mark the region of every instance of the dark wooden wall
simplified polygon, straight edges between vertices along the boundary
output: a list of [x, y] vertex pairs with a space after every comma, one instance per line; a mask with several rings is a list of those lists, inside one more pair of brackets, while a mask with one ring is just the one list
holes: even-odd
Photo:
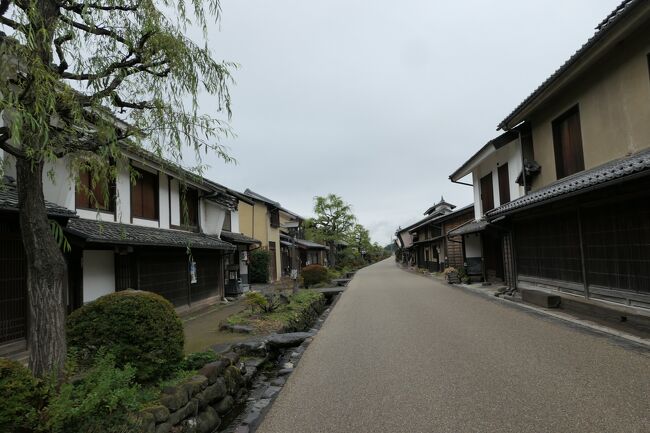
[[26, 284], [26, 260], [17, 219], [13, 218], [0, 216], [0, 344], [26, 338], [28, 326], [28, 304]]

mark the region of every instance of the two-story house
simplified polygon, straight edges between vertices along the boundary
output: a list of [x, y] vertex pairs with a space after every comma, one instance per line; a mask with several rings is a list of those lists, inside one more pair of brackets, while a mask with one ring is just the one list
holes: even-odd
[[[60, 220], [72, 250], [65, 254], [69, 275], [67, 301], [69, 311], [103, 295], [125, 289], [148, 290], [164, 296], [181, 310], [221, 299], [224, 295], [224, 257], [236, 248], [219, 238], [228, 212], [237, 212], [237, 198], [226, 189], [171, 164], [146, 151], [128, 148], [124, 150], [125, 161], [121, 161], [117, 178], [106, 191], [93, 184], [88, 173], [73, 173], [68, 158], [60, 159], [47, 168], [43, 177], [44, 193], [51, 216]], [[24, 342], [28, 321], [25, 274], [26, 264], [17, 227], [17, 204], [14, 198], [16, 185], [10, 181], [16, 176], [12, 156], [2, 154], [7, 184], [0, 193], [4, 237], [0, 238], [0, 263], [13, 269], [0, 275], [0, 343]], [[89, 196], [81, 184], [94, 191], [94, 196]]]
[[[504, 260], [504, 242], [509, 242], [509, 238], [504, 236], [504, 231], [497, 226], [488, 224], [485, 215], [490, 211], [522, 196], [527, 188], [526, 181], [536, 174], [534, 161], [526, 158], [530, 141], [530, 131], [526, 128], [514, 128], [489, 141], [455, 171], [449, 177], [452, 182], [472, 186], [474, 194], [473, 220], [455, 229], [450, 235], [462, 237], [464, 256], [465, 270], [470, 277], [484, 281], [507, 280], [513, 277], [506, 271], [512, 269]], [[470, 175], [473, 182], [467, 183], [462, 180]], [[526, 173], [522, 172], [525, 165]]]
[[599, 24], [593, 37], [503, 120], [499, 127], [506, 131], [524, 127], [531, 131], [529, 139], [522, 148], [526, 159], [534, 160], [537, 173], [525, 180], [527, 193], [486, 212], [489, 223], [505, 231], [511, 240], [510, 249], [504, 253], [513, 257], [514, 286], [521, 288], [544, 288], [595, 300], [615, 302], [650, 309], [650, 1], [626, 0]]
[[439, 272], [450, 266], [461, 266], [463, 262], [461, 239], [447, 236], [450, 231], [462, 225], [473, 218], [473, 205], [454, 210], [456, 207], [441, 198], [439, 202], [428, 208], [424, 213], [425, 217], [413, 224], [396, 232], [396, 236], [400, 245], [404, 252], [403, 259], [406, 263], [434, 272]]
[[281, 232], [281, 221], [287, 221], [299, 219], [299, 216], [285, 209], [277, 202], [260, 195], [249, 189], [246, 189], [243, 194], [253, 202], [253, 205], [240, 201], [240, 229], [245, 235], [260, 240], [262, 248], [266, 249], [270, 252], [269, 275], [270, 282], [278, 281], [282, 275], [281, 242], [280, 236]]

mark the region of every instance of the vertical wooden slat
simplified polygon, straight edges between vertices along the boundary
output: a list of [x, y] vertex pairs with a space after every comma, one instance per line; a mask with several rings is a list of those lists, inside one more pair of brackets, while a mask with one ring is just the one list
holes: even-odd
[[510, 190], [509, 179], [508, 164], [506, 163], [498, 167], [498, 173], [499, 195], [499, 200], [500, 206], [510, 202]]

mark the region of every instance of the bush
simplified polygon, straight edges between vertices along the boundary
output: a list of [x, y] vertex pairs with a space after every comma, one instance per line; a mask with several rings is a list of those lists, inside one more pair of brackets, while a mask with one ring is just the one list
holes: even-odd
[[270, 313], [276, 310], [280, 305], [280, 299], [278, 295], [265, 295], [259, 292], [254, 291], [246, 293], [245, 298], [246, 303], [251, 306], [254, 313], [256, 309], [264, 313]]
[[[134, 380], [136, 373], [135, 369], [129, 365], [121, 369], [115, 366], [115, 357], [101, 349], [94, 358], [91, 367], [80, 374], [76, 380], [63, 383], [56, 392], [56, 386], [52, 386], [46, 413], [45, 429], [53, 433], [83, 432], [94, 433], [133, 433], [141, 431], [137, 421], [132, 414], [139, 409], [140, 403], [139, 399], [140, 389]], [[79, 373], [73, 370], [69, 373]]]
[[39, 392], [38, 381], [34, 378], [29, 370], [17, 362], [2, 358], [0, 358], [0, 396], [2, 396], [2, 402], [0, 405], [0, 431], [5, 432], [26, 432], [32, 430], [38, 418], [36, 409], [39, 404], [41, 397]]
[[179, 365], [179, 369], [185, 371], [190, 371], [197, 370], [201, 368], [208, 363], [218, 360], [218, 355], [212, 350], [201, 352], [196, 352], [188, 354]]
[[302, 275], [304, 282], [305, 287], [309, 287], [315, 284], [321, 283], [329, 281], [327, 268], [321, 265], [313, 264], [315, 265], [308, 265], [302, 269]]
[[269, 271], [270, 253], [266, 250], [262, 249], [258, 249], [250, 252], [249, 277], [251, 283], [268, 283], [269, 279]]
[[115, 357], [116, 366], [122, 368], [129, 364], [135, 368], [137, 380], [141, 383], [164, 378], [174, 371], [183, 357], [184, 336], [182, 323], [171, 303], [155, 293], [128, 290], [105, 295], [73, 312], [67, 319], [67, 334], [69, 345], [80, 353], [82, 361], [90, 354], [95, 354], [102, 347], [108, 348]]

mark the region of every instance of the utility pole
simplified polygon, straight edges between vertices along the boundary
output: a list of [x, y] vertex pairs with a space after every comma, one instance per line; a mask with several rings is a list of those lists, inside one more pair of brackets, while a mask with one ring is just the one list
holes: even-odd
[[298, 265], [299, 267], [298, 258], [296, 252], [296, 237], [295, 232], [292, 237], [292, 262], [291, 277], [293, 280], [293, 290], [292, 290], [294, 294], [298, 292]]

